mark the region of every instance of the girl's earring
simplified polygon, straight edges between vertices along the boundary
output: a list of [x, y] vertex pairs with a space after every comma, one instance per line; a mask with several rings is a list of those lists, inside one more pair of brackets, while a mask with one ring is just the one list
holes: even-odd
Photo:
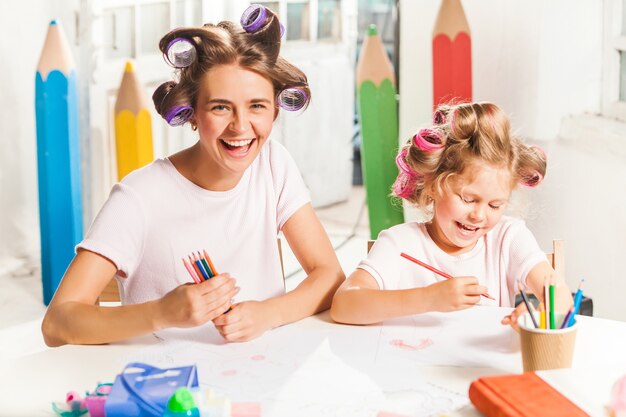
[[196, 124], [192, 122], [191, 125], [192, 132], [193, 130], [194, 132], [198, 130], [198, 128]]

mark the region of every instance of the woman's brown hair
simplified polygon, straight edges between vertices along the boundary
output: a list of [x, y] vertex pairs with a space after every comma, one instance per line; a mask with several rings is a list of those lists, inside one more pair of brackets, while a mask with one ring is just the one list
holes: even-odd
[[275, 97], [286, 88], [296, 87], [305, 92], [307, 106], [311, 96], [306, 75], [299, 69], [280, 56], [281, 36], [280, 24], [275, 14], [268, 9], [264, 26], [254, 32], [248, 33], [232, 22], [224, 21], [217, 24], [206, 24], [200, 28], [178, 28], [168, 33], [160, 40], [159, 48], [166, 55], [171, 42], [179, 38], [190, 42], [195, 49], [195, 58], [189, 66], [177, 69], [179, 82], [168, 81], [157, 88], [152, 97], [157, 112], [170, 123], [173, 111], [183, 108], [189, 109], [189, 117], [196, 106], [199, 84], [204, 74], [219, 65], [236, 64], [244, 68], [255, 72], [271, 81], [274, 89]]

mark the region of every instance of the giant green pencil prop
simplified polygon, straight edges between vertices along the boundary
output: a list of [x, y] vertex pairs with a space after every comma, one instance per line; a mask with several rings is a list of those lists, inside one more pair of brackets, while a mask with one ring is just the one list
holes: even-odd
[[385, 51], [375, 25], [371, 25], [368, 30], [368, 35], [364, 40], [356, 71], [357, 89], [357, 101], [362, 141], [361, 145], [362, 167], [365, 185], [371, 238], [376, 239], [380, 231], [404, 221], [402, 207], [393, 203], [390, 196], [391, 188], [398, 174], [398, 169], [395, 164], [395, 159], [398, 149], [398, 119], [394, 70]]

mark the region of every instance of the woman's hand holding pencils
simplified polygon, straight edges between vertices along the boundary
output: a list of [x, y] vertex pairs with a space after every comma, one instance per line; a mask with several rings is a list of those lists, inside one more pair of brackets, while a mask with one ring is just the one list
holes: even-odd
[[169, 327], [195, 327], [206, 323], [225, 313], [230, 307], [234, 296], [238, 293], [239, 289], [236, 285], [235, 279], [225, 272], [198, 284], [189, 283], [178, 286], [155, 303], [155, 310], [151, 317], [157, 329], [161, 329]]

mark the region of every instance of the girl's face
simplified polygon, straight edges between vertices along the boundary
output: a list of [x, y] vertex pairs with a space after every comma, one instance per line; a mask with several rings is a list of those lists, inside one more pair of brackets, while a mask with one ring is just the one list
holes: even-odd
[[235, 181], [226, 188], [235, 185], [259, 153], [270, 134], [275, 116], [274, 91], [272, 83], [257, 73], [233, 64], [216, 66], [204, 75], [200, 83], [193, 120], [197, 125], [200, 138], [200, 145], [209, 158], [213, 174], [222, 184]]
[[434, 206], [434, 218], [428, 226], [429, 234], [435, 243], [448, 254], [456, 255], [470, 251], [474, 247], [478, 240], [496, 225], [501, 218], [512, 191], [511, 182], [511, 175], [507, 169], [488, 166], [475, 166], [475, 169], [468, 169], [466, 173], [456, 177], [452, 177], [440, 196], [435, 197]]

